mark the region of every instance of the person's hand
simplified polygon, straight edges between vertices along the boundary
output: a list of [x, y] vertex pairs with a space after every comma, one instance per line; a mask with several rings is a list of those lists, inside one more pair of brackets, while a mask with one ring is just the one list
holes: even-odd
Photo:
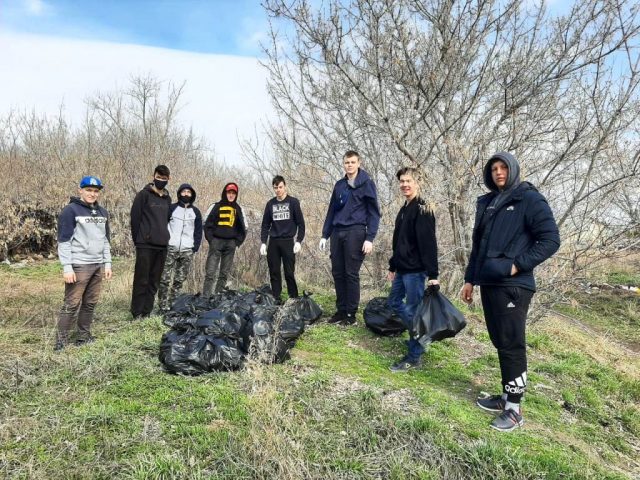
[[326, 247], [327, 239], [323, 238], [321, 238], [319, 242], [319, 249], [324, 252]]
[[76, 276], [75, 272], [71, 271], [73, 272], [67, 272], [63, 273], [64, 282], [68, 284], [72, 284], [76, 282]]
[[516, 266], [514, 265], [516, 264], [512, 264], [511, 271], [511, 276], [513, 276], [517, 274], [518, 272], [518, 270]]
[[440, 285], [438, 280], [436, 279], [431, 279], [427, 281], [427, 286], [425, 290], [425, 295], [430, 295], [439, 291], [440, 289]]
[[300, 242], [295, 242], [293, 248], [293, 253], [295, 254], [299, 253], [301, 249], [301, 245]]
[[110, 268], [105, 268], [104, 273], [106, 281], [107, 280], [111, 280], [113, 275], [112, 273], [112, 269]]
[[387, 273], [387, 280], [391, 282], [393, 282], [395, 279], [395, 272], [389, 271]]
[[473, 300], [473, 284], [469, 283], [465, 283], [461, 290], [460, 294], [461, 300], [468, 304], [471, 304]]
[[260, 255], [263, 256], [267, 255], [267, 245], [264, 243], [262, 243], [260, 247]]
[[372, 249], [373, 249], [373, 245], [371, 241], [366, 241], [363, 243], [362, 250], [362, 251], [365, 255], [371, 253]]

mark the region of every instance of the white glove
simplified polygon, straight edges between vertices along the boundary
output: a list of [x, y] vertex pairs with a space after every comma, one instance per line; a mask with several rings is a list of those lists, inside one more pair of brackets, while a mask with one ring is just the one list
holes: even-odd
[[363, 243], [362, 252], [366, 254], [368, 254], [372, 252], [373, 246], [372, 242], [368, 241], [366, 241]]
[[296, 254], [300, 252], [301, 248], [301, 244], [299, 242], [295, 242], [293, 248], [293, 253]]
[[262, 243], [260, 247], [260, 255], [263, 256], [267, 255], [267, 245], [263, 243]]
[[325, 251], [327, 240], [325, 238], [321, 238], [319, 244], [319, 248], [321, 251]]

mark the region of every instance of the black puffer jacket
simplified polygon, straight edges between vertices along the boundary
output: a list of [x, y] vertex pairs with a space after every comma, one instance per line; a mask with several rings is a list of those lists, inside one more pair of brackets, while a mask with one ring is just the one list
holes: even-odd
[[[560, 246], [560, 236], [553, 214], [544, 196], [529, 182], [518, 183], [510, 174], [505, 190], [499, 192], [491, 177], [491, 164], [497, 160], [506, 161], [508, 165], [517, 160], [509, 154], [499, 153], [490, 158], [485, 167], [485, 183], [491, 192], [479, 197], [477, 203], [472, 250], [465, 275], [465, 282], [477, 285], [516, 286], [535, 291], [534, 268], [554, 254]], [[517, 275], [511, 276], [511, 268], [514, 263], [518, 270]], [[516, 183], [515, 187], [509, 183]]]

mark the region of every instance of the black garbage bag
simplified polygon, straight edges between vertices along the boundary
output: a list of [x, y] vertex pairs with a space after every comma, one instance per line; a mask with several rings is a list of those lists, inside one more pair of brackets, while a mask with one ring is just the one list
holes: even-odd
[[243, 353], [235, 341], [231, 339], [219, 338], [210, 335], [206, 335], [194, 329], [186, 332], [171, 330], [163, 335], [160, 347], [159, 359], [167, 371], [187, 375], [198, 375], [212, 371], [223, 371], [237, 369], [242, 365]]
[[295, 341], [304, 331], [306, 324], [302, 318], [294, 315], [288, 314], [286, 310], [277, 313], [275, 320], [275, 330], [278, 336], [284, 340], [289, 346], [293, 347]]
[[264, 285], [256, 289], [241, 296], [242, 301], [252, 305], [256, 304], [265, 306], [272, 305], [276, 305], [276, 300], [269, 285]]
[[417, 338], [420, 343], [424, 345], [447, 338], [453, 337], [466, 326], [466, 321], [463, 314], [437, 289], [432, 289], [428, 288], [425, 292], [422, 302], [416, 312], [413, 322], [411, 333], [412, 338]]
[[276, 334], [273, 321], [263, 319], [253, 322], [253, 333], [250, 351], [251, 355], [259, 361], [266, 364], [277, 363], [281, 363], [290, 358], [290, 346], [281, 336]]
[[236, 340], [241, 338], [240, 334], [246, 321], [237, 314], [231, 311], [226, 312], [218, 309], [214, 309], [200, 314], [195, 325], [203, 334], [221, 338], [230, 338]]
[[161, 342], [159, 354], [159, 359], [167, 371], [187, 375], [199, 375], [208, 371], [208, 354], [207, 350], [211, 350], [207, 338], [198, 331], [194, 329], [186, 332], [179, 332], [175, 330], [170, 330], [163, 335]]
[[166, 326], [170, 327], [174, 330], [181, 332], [183, 332], [194, 329], [196, 328], [196, 324], [198, 320], [198, 316], [190, 314], [184, 315], [165, 315], [163, 322]]
[[294, 299], [290, 299], [285, 306], [287, 312], [308, 324], [311, 324], [321, 318], [323, 312], [321, 308], [311, 297], [312, 294], [305, 291], [303, 291], [303, 296]]
[[210, 296], [208, 300], [209, 305], [210, 309], [220, 308], [218, 306], [224, 302], [233, 300], [238, 298], [242, 295], [239, 292], [234, 290], [225, 288], [222, 292], [215, 293]]
[[250, 310], [249, 319], [254, 323], [261, 321], [266, 321], [273, 324], [275, 316], [279, 310], [280, 307], [273, 305], [253, 305]]
[[386, 297], [377, 297], [370, 300], [367, 304], [364, 310], [363, 315], [366, 327], [375, 333], [382, 336], [389, 336], [398, 335], [402, 333], [406, 330], [406, 326], [399, 316], [388, 306]]

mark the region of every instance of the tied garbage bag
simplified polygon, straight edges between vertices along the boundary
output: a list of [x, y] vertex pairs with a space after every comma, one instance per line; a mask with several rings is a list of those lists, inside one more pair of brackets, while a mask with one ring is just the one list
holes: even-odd
[[406, 328], [400, 317], [397, 316], [392, 309], [388, 306], [386, 297], [376, 297], [369, 301], [364, 310], [363, 315], [366, 327], [375, 333], [382, 336], [389, 336], [398, 335], [404, 332]]
[[295, 341], [304, 331], [305, 327], [305, 323], [303, 319], [293, 315], [289, 315], [285, 309], [276, 315], [275, 322], [275, 329], [279, 337], [292, 347], [295, 343]]
[[290, 347], [283, 338], [275, 333], [274, 322], [266, 319], [263, 319], [253, 322], [253, 333], [250, 353], [259, 361], [266, 364], [277, 363], [281, 363], [290, 358]]
[[197, 330], [191, 330], [183, 333], [171, 330], [163, 335], [160, 346], [159, 359], [167, 371], [187, 375], [199, 375], [205, 372], [238, 369], [242, 364], [242, 353], [234, 341], [230, 339], [217, 338], [203, 334]]
[[206, 335], [211, 335], [215, 337], [224, 338], [239, 339], [245, 322], [240, 316], [233, 312], [226, 312], [216, 309], [200, 314], [195, 325], [200, 331]]
[[424, 345], [447, 338], [453, 337], [466, 326], [466, 321], [463, 314], [441, 293], [439, 292], [439, 288], [428, 288], [425, 292], [422, 302], [416, 312], [413, 322], [411, 334], [412, 338], [417, 338], [420, 343]]
[[303, 291], [303, 296], [289, 300], [285, 307], [288, 313], [292, 316], [303, 321], [307, 324], [312, 324], [322, 316], [322, 309], [311, 297], [312, 294], [305, 291]]

